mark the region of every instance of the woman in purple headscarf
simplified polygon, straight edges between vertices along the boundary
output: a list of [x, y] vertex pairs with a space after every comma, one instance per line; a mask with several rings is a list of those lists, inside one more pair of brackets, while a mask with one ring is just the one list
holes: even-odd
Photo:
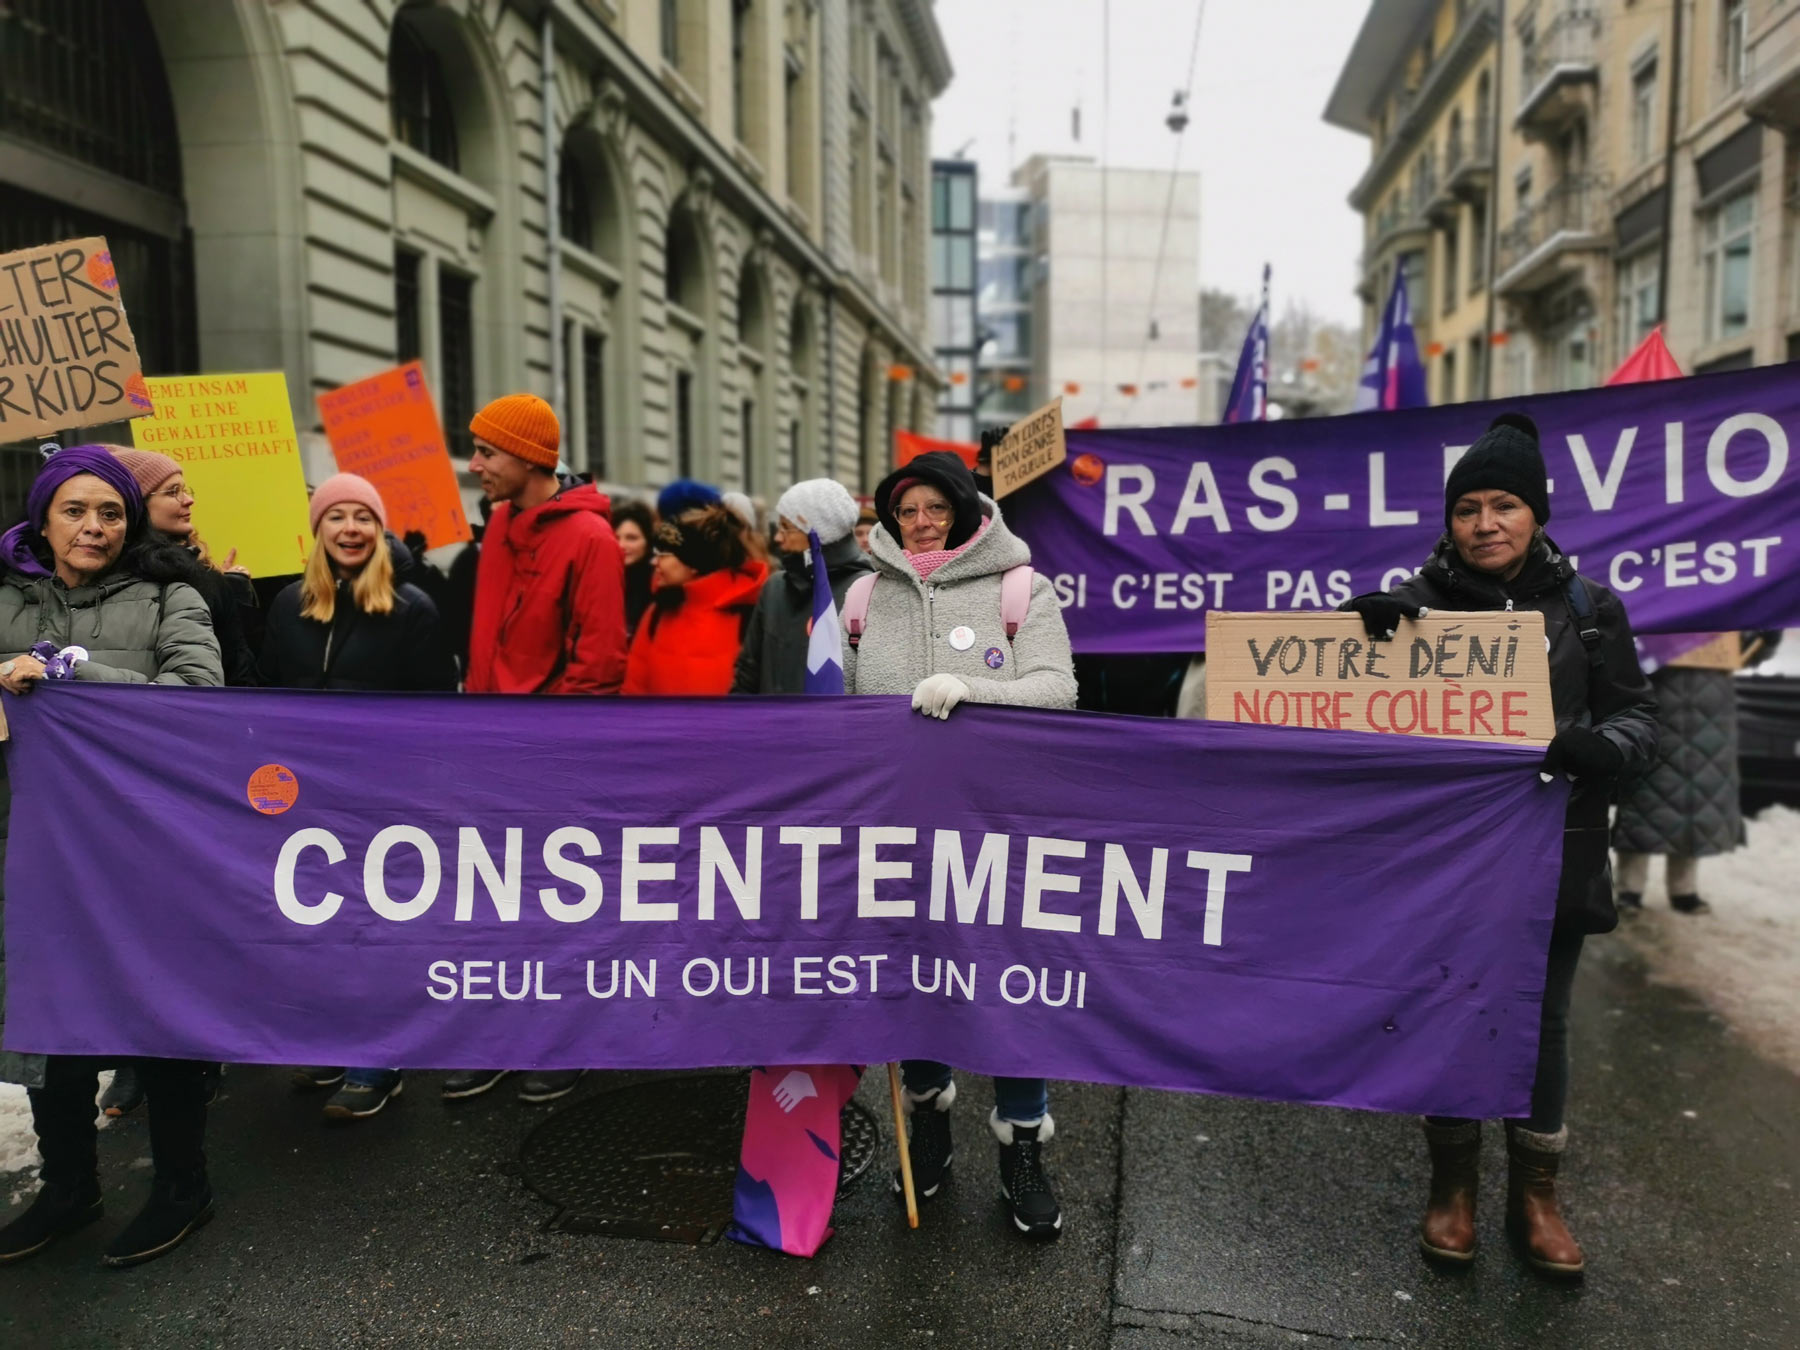
[[[223, 683], [220, 654], [204, 601], [182, 578], [192, 564], [151, 539], [142, 495], [129, 470], [103, 448], [82, 445], [58, 453], [43, 467], [28, 496], [26, 520], [0, 538], [0, 690], [21, 697], [49, 679], [217, 686]], [[27, 1085], [42, 1162], [42, 1187], [29, 1207], [0, 1229], [0, 1265], [28, 1257], [101, 1214], [94, 1121], [97, 1072], [107, 1062], [80, 1056], [33, 1056], [0, 1051], [0, 1079]], [[146, 1089], [155, 1177], [150, 1202], [104, 1253], [108, 1264], [129, 1266], [175, 1246], [212, 1214], [203, 1147], [206, 1112], [201, 1064], [191, 1061], [132, 1059]], [[11, 785], [0, 776], [0, 856]], [[4, 1005], [5, 970], [0, 962], [0, 1010]]]

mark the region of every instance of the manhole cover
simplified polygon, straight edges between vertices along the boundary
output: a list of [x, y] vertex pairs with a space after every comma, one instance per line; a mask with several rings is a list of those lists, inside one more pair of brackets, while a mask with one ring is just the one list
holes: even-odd
[[[551, 1228], [699, 1245], [716, 1241], [730, 1220], [749, 1079], [744, 1073], [661, 1077], [598, 1094], [554, 1114], [529, 1133], [520, 1149], [524, 1181], [540, 1198], [557, 1207]], [[852, 1101], [843, 1110], [839, 1192], [840, 1196], [873, 1164], [881, 1139], [877, 1121], [866, 1109]]]

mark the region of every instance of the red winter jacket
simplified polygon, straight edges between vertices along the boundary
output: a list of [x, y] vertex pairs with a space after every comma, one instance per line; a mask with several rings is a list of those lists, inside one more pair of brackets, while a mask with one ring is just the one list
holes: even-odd
[[582, 483], [523, 513], [504, 503], [496, 507], [485, 533], [479, 557], [466, 689], [471, 692], [578, 694], [618, 694], [625, 667], [623, 558], [609, 523], [610, 500], [591, 485]]
[[755, 607], [770, 570], [767, 565], [753, 561], [739, 569], [712, 572], [685, 584], [686, 597], [678, 609], [660, 613], [655, 600], [642, 617], [630, 649], [623, 691], [625, 695], [724, 695], [730, 693], [746, 620]]

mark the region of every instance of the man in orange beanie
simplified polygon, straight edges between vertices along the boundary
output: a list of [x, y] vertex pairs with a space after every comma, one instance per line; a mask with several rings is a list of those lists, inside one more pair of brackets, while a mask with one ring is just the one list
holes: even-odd
[[[565, 487], [556, 474], [561, 430], [551, 406], [533, 394], [519, 393], [493, 400], [470, 420], [476, 444], [469, 464], [494, 507], [484, 535], [477, 568], [466, 690], [473, 692], [618, 695], [625, 671], [624, 568], [622, 555], [610, 525], [610, 500], [589, 483]], [[519, 1096], [530, 1103], [554, 1100], [572, 1091], [582, 1071], [532, 1071], [521, 1080]], [[441, 1089], [448, 1100], [479, 1095], [497, 1085], [505, 1070], [473, 1070], [450, 1073]]]
[[610, 501], [589, 483], [564, 488], [556, 473], [561, 427], [549, 405], [535, 395], [519, 393], [491, 401], [469, 423], [476, 443], [470, 463], [494, 509], [485, 533], [478, 566], [467, 688], [471, 692], [616, 694], [622, 682], [625, 656], [622, 556], [610, 526]]

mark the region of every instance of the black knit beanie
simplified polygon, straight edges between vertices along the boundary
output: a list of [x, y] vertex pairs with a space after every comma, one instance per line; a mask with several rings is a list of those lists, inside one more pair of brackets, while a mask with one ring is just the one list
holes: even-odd
[[947, 534], [946, 549], [960, 548], [979, 530], [983, 514], [975, 480], [969, 468], [956, 454], [946, 451], [933, 451], [917, 456], [884, 479], [874, 493], [874, 504], [879, 519], [896, 543], [904, 543], [892, 502], [898, 489], [916, 482], [928, 484], [939, 489], [953, 508], [954, 517]]
[[1496, 417], [1486, 432], [1458, 459], [1445, 484], [1444, 521], [1448, 529], [1454, 505], [1461, 496], [1477, 491], [1502, 489], [1529, 505], [1540, 527], [1550, 520], [1546, 467], [1540, 450], [1538, 429], [1532, 419], [1521, 413], [1508, 412]]

